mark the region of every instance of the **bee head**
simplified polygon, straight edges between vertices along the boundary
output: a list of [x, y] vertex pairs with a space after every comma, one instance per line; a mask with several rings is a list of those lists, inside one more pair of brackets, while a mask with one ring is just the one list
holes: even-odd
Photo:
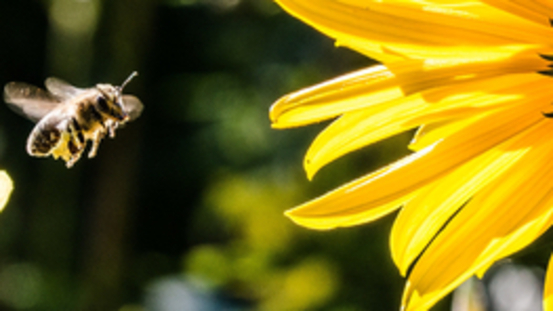
[[98, 109], [98, 110], [115, 118], [119, 121], [123, 122], [128, 120], [129, 118], [128, 112], [125, 110], [122, 98], [123, 94], [123, 88], [138, 74], [135, 70], [120, 86], [115, 86], [108, 84], [99, 84], [95, 87], [100, 91], [95, 103]]
[[128, 115], [123, 106], [122, 95], [118, 88], [113, 86], [109, 84], [99, 84], [95, 86], [99, 92], [95, 100], [95, 105], [98, 111], [102, 113], [110, 116], [120, 121], [125, 121], [128, 119]]

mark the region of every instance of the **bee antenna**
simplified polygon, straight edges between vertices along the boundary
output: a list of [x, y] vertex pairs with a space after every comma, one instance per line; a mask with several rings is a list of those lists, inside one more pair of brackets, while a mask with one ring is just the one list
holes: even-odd
[[119, 88], [120, 91], [122, 91], [125, 86], [135, 77], [139, 74], [138, 73], [137, 71], [133, 71], [121, 85]]

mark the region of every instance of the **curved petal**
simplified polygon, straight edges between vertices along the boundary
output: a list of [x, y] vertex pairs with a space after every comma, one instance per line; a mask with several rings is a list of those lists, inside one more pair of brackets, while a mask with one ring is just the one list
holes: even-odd
[[499, 75], [518, 73], [529, 73], [548, 69], [549, 62], [537, 56], [537, 51], [529, 50], [519, 54], [489, 55], [485, 58], [482, 52], [479, 60], [456, 59], [435, 61], [431, 60], [411, 60], [390, 64], [386, 67], [381, 65], [375, 66], [345, 75], [285, 96], [273, 104], [270, 111], [270, 117], [273, 128], [286, 128], [304, 125], [329, 119], [350, 111], [373, 109], [377, 111], [383, 108], [380, 104], [428, 89], [459, 84], [464, 82], [481, 80]]
[[270, 117], [273, 128], [286, 128], [304, 125], [329, 119], [348, 111], [366, 108], [390, 100], [402, 97], [403, 93], [395, 79], [395, 75], [384, 66], [378, 65], [348, 74], [294, 93], [286, 95], [273, 104], [270, 110]]
[[404, 304], [411, 310], [427, 309], [437, 301], [475, 273], [481, 272], [495, 261], [523, 248], [534, 240], [551, 226], [553, 211], [553, 164], [550, 160], [553, 155], [553, 143], [546, 137], [553, 129], [553, 125], [546, 121], [536, 126], [525, 135], [529, 147], [523, 159], [514, 164], [505, 174], [509, 178], [497, 178], [474, 196], [447, 225], [439, 234], [415, 265], [409, 278], [404, 295]]
[[446, 176], [441, 178], [426, 191], [407, 203], [400, 212], [395, 222], [391, 233], [390, 242], [392, 257], [403, 276], [411, 264], [422, 252], [439, 231], [447, 222], [468, 200], [489, 183], [500, 177], [525, 155], [529, 148], [520, 149], [513, 145], [519, 144], [528, 145], [520, 136], [513, 142], [508, 140], [506, 148], [516, 150], [504, 151], [502, 147], [494, 148], [461, 166]]
[[517, 16], [479, 1], [414, 1], [350, 0], [346, 1], [320, 0], [315, 3], [304, 0], [278, 0], [277, 2], [289, 13], [336, 40], [338, 45], [345, 45], [376, 59], [387, 62], [410, 58], [472, 58], [485, 51], [507, 51], [517, 45], [532, 45], [539, 42], [545, 46], [553, 44], [553, 31], [542, 22], [538, 23]]
[[398, 202], [404, 202], [410, 197], [412, 192], [417, 191], [445, 173], [468, 160], [497, 145], [542, 120], [543, 100], [528, 101], [523, 105], [482, 116], [475, 122], [458, 132], [443, 140], [376, 172], [344, 186], [312, 201], [286, 212], [289, 217], [298, 224], [317, 229], [329, 229], [341, 226], [349, 226], [371, 221], [392, 211], [397, 207]]
[[[310, 179], [320, 168], [334, 160], [348, 153], [388, 137], [417, 127], [421, 125], [451, 119], [462, 116], [467, 117], [485, 113], [494, 108], [511, 109], [512, 105], [523, 105], [537, 96], [544, 98], [543, 94], [552, 94], [547, 90], [552, 87], [552, 83], [547, 78], [534, 74], [520, 74], [516, 75], [505, 75], [483, 80], [478, 79], [446, 87], [439, 87], [384, 103], [373, 109], [367, 109], [348, 113], [339, 118], [318, 135], [310, 147], [305, 157], [304, 167]], [[545, 81], [548, 83], [536, 83]]]

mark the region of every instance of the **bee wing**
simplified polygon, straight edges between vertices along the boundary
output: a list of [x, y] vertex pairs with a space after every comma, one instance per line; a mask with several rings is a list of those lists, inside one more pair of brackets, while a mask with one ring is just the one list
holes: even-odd
[[60, 99], [44, 90], [29, 84], [18, 82], [10, 82], [4, 86], [4, 100], [12, 110], [21, 115], [28, 118], [33, 121], [36, 122], [41, 119], [51, 111], [60, 106]]
[[123, 95], [122, 98], [125, 111], [129, 114], [130, 120], [134, 120], [140, 116], [144, 107], [140, 100], [136, 97], [132, 95]]
[[75, 97], [85, 91], [85, 90], [76, 87], [60, 79], [54, 77], [50, 77], [45, 80], [45, 85], [47, 90], [54, 95], [62, 100], [64, 100]]

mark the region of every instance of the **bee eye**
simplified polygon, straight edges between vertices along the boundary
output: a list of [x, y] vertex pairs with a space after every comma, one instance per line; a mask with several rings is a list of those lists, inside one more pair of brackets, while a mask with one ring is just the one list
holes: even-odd
[[105, 112], [109, 112], [109, 108], [108, 104], [106, 100], [103, 96], [98, 96], [97, 98], [97, 102], [99, 106], [100, 109]]

